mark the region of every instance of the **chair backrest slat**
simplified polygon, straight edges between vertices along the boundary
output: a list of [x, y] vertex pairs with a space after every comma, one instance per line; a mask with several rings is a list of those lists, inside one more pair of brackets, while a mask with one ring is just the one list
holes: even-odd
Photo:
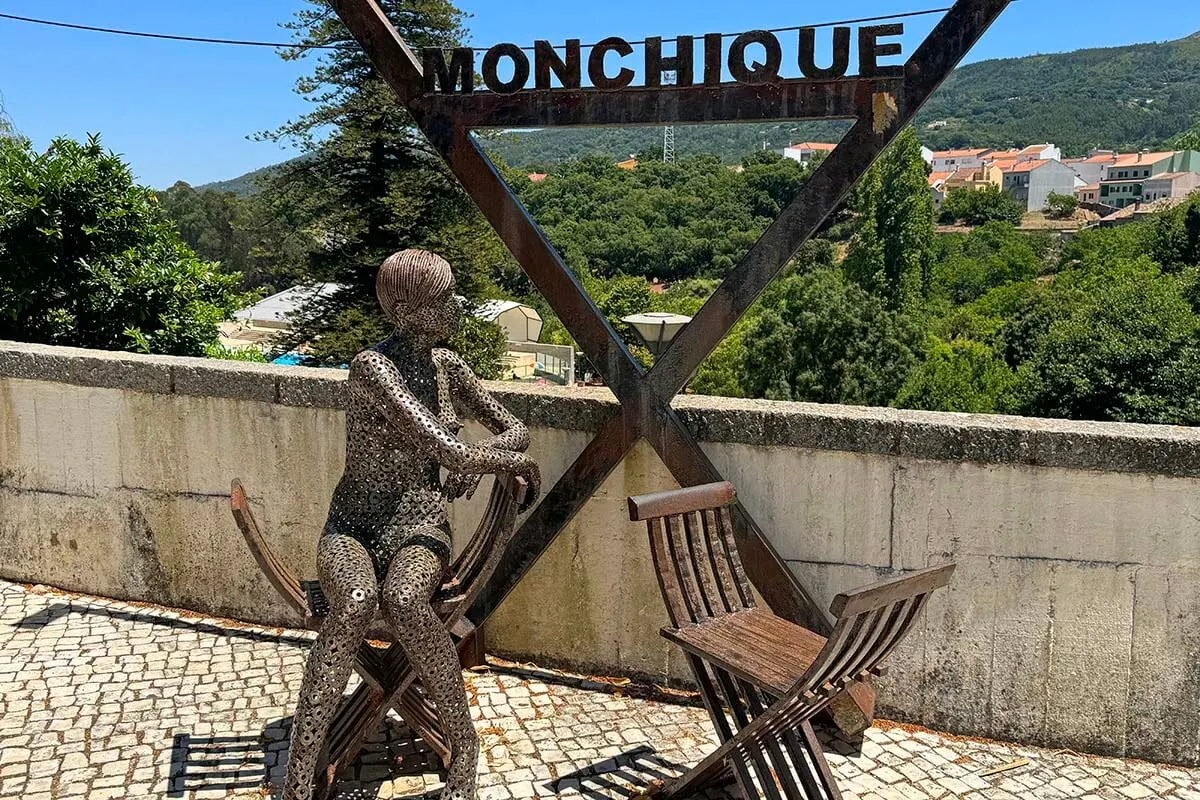
[[669, 537], [670, 551], [674, 568], [677, 572], [687, 606], [688, 621], [695, 621], [708, 617], [708, 609], [702, 595], [702, 588], [696, 574], [682, 519], [677, 515], [671, 515], [663, 518]]
[[704, 529], [701, 511], [682, 515], [682, 520], [693, 569], [699, 580], [701, 593], [707, 615], [711, 617], [730, 612], [719, 583], [714, 562], [714, 555], [709, 548], [709, 542]]
[[517, 508], [528, 488], [523, 479], [512, 476], [496, 476], [487, 505], [474, 534], [458, 557], [451, 564], [447, 581], [437, 594], [440, 599], [460, 594], [472, 598], [482, 586], [483, 580], [496, 567], [514, 533]]
[[743, 608], [753, 608], [756, 604], [749, 580], [743, 566], [733, 533], [731, 514], [729, 506], [723, 506], [715, 510], [719, 536], [723, 545], [725, 558], [730, 566], [739, 594]]
[[719, 526], [718, 514], [725, 513], [723, 509], [706, 509], [700, 512], [704, 536], [707, 542], [707, 550], [716, 576], [717, 586], [726, 607], [731, 610], [738, 610], [754, 606], [749, 589], [741, 584], [745, 577], [736, 573], [732, 567], [728, 549], [725, 544]]
[[677, 627], [691, 621], [691, 614], [685, 598], [678, 571], [672, 566], [673, 558], [664, 519], [660, 518], [652, 518], [647, 521], [650, 537], [652, 559], [656, 566], [656, 572], [672, 625]]

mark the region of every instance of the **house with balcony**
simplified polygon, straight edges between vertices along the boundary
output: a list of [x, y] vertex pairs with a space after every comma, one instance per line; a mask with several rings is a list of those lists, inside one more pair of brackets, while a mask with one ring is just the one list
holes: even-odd
[[989, 148], [978, 148], [974, 149], [957, 149], [941, 151], [935, 151], [932, 155], [931, 167], [934, 172], [953, 172], [963, 168], [974, 169], [982, 166], [984, 159], [994, 151]]
[[1001, 188], [1003, 184], [1003, 174], [999, 168], [989, 163], [985, 163], [977, 168], [962, 168], [954, 172], [946, 179], [944, 186], [947, 193], [956, 189], [982, 190], [990, 186]]
[[1161, 193], [1179, 191], [1187, 195], [1190, 179], [1182, 175], [1165, 181], [1159, 177], [1181, 173], [1200, 173], [1200, 151], [1162, 151], [1119, 155], [1114, 162], [1106, 167], [1105, 174], [1100, 183], [1100, 202], [1120, 208], [1151, 201], [1145, 184], [1150, 180], [1157, 199], [1177, 195]]
[[1075, 171], [1058, 160], [1036, 159], [1017, 163], [1004, 173], [1002, 188], [1028, 212], [1039, 211], [1045, 208], [1050, 194], [1073, 195], [1076, 188], [1084, 184]]

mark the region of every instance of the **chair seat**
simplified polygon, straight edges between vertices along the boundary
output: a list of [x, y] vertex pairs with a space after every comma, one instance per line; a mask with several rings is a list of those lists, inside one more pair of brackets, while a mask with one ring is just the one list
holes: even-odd
[[699, 623], [679, 628], [664, 627], [661, 634], [685, 650], [777, 696], [783, 696], [804, 673], [825, 644], [826, 638], [778, 616], [763, 608], [753, 608], [707, 619]]

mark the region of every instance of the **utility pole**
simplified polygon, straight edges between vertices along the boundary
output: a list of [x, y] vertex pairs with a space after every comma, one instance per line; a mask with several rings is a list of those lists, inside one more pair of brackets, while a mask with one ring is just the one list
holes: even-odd
[[[663, 133], [663, 163], [673, 163], [675, 159], [675, 130], [673, 125], [664, 126]], [[676, 71], [665, 71], [663, 74], [663, 85], [674, 85], [676, 80]]]

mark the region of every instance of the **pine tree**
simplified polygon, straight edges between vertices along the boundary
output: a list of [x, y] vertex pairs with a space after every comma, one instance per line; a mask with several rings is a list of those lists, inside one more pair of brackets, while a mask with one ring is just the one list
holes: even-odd
[[[315, 58], [312, 73], [297, 82], [296, 91], [315, 106], [312, 111], [259, 138], [297, 142], [305, 153], [269, 177], [263, 190], [282, 208], [301, 209], [314, 245], [297, 276], [307, 281], [336, 283], [344, 288], [304, 309], [294, 327], [294, 343], [311, 342], [311, 355], [318, 363], [343, 364], [357, 351], [380, 339], [389, 327], [375, 306], [374, 277], [380, 263], [392, 252], [418, 246], [444, 254], [455, 269], [458, 292], [476, 301], [489, 291], [487, 271], [507, 256], [496, 237], [371, 64], [351, 34], [322, 0], [307, 0], [314, 7], [302, 9], [284, 27], [292, 32], [296, 47], [281, 54], [288, 60]], [[457, 46], [465, 37], [464, 14], [448, 0], [382, 0], [381, 7], [411, 48]], [[471, 330], [464, 340], [478, 340], [480, 332]], [[463, 325], [482, 325], [468, 315]]]

